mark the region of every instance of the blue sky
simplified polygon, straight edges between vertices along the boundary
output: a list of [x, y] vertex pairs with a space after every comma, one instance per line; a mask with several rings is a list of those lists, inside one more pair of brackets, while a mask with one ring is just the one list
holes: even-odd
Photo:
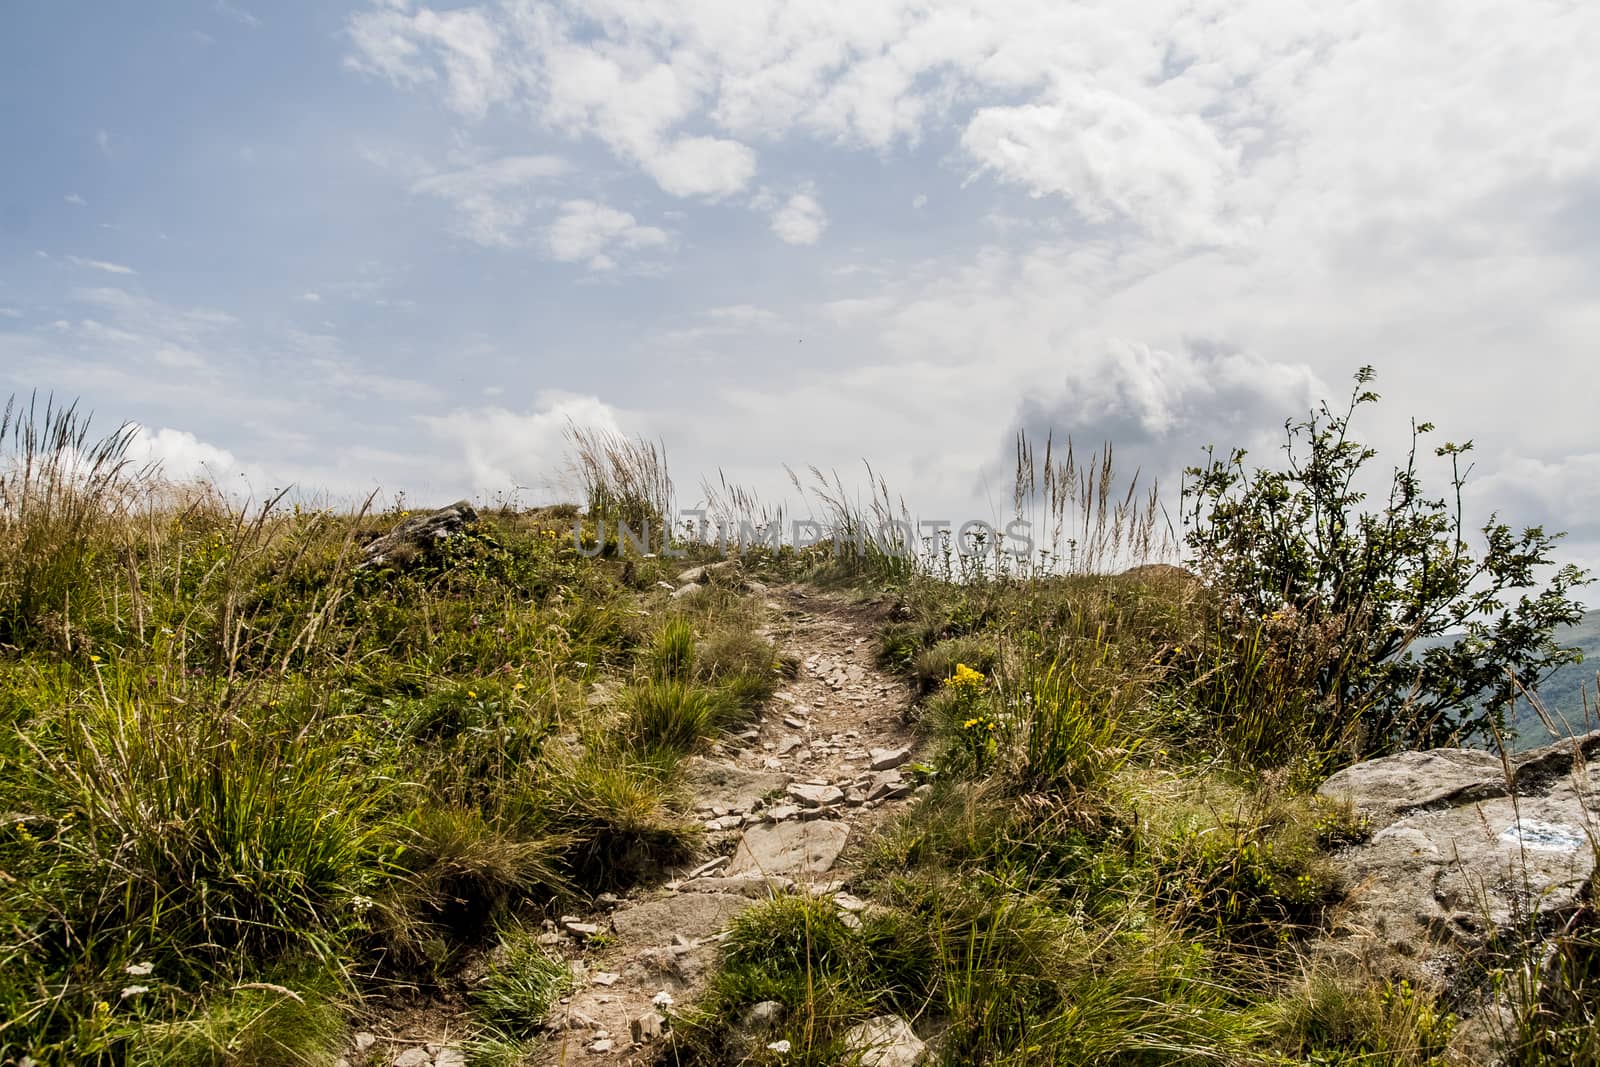
[[1387, 400], [1368, 432], [1393, 447], [1413, 414], [1478, 445], [1472, 506], [1570, 530], [1579, 557], [1600, 560], [1600, 443], [1592, 379], [1600, 301], [1600, 8], [1551, 0], [1441, 0], [1333, 5], [1285, 0], [1153, 0], [783, 4], [766, 0], [194, 3], [68, 5], [28, 0], [9, 5], [0, 46], [0, 138], [7, 160], [0, 204], [0, 390], [78, 396], [106, 422], [138, 421], [141, 448], [179, 474], [202, 472], [256, 492], [291, 482], [346, 497], [376, 488], [424, 499], [521, 487], [530, 500], [557, 495], [567, 420], [663, 439], [686, 504], [707, 472], [780, 492], [786, 463], [856, 471], [865, 457], [923, 511], [985, 512], [1007, 493], [1009, 444], [1018, 425], [1115, 443], [1129, 462], [1169, 476], [1208, 443], [1270, 449], [1276, 428], [1371, 361]]

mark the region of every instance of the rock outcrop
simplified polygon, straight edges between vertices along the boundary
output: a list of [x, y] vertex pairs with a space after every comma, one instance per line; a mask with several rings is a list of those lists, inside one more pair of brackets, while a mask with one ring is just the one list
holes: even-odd
[[461, 500], [441, 509], [408, 517], [392, 530], [363, 546], [358, 569], [379, 566], [404, 566], [435, 553], [443, 542], [459, 534], [477, 521], [477, 513], [468, 501]]
[[1600, 826], [1600, 767], [1590, 767], [1586, 757], [1600, 746], [1600, 731], [1505, 759], [1492, 753], [1455, 749], [1403, 753], [1352, 766], [1328, 779], [1318, 791], [1326, 797], [1349, 802], [1370, 821], [1370, 838], [1335, 854], [1347, 895], [1344, 909], [1320, 952], [1349, 954], [1445, 992], [1457, 1003], [1467, 1007], [1489, 961], [1484, 952], [1537, 942], [1581, 910], [1596, 866], [1595, 843]]

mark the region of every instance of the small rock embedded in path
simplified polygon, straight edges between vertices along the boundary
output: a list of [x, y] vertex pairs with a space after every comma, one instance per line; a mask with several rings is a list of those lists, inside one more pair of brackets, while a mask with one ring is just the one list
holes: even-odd
[[392, 1061], [393, 1067], [431, 1067], [434, 1058], [423, 1048], [413, 1047], [397, 1054]]
[[870, 769], [874, 771], [884, 771], [900, 767], [910, 760], [911, 750], [909, 746], [902, 746], [897, 748], [874, 748], [870, 750]]
[[796, 783], [787, 788], [788, 795], [810, 807], [828, 807], [842, 803], [845, 795], [837, 786]]
[[748, 874], [781, 875], [827, 872], [835, 864], [849, 836], [849, 825], [841, 821], [820, 819], [808, 822], [784, 822], [750, 827], [745, 831], [728, 869], [728, 875]]

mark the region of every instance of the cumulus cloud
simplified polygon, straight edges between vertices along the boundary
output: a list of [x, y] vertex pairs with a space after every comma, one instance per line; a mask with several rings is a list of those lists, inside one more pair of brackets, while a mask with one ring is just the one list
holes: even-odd
[[811, 194], [799, 193], [790, 197], [772, 214], [771, 229], [785, 244], [808, 245], [816, 243], [820, 238], [827, 225], [827, 217], [821, 206]]
[[419, 416], [419, 421], [435, 439], [456, 450], [476, 492], [492, 492], [528, 488], [548, 490], [564, 465], [567, 448], [566, 434], [569, 426], [619, 433], [623, 431], [623, 420], [618, 410], [594, 396], [557, 391], [538, 392], [529, 410], [517, 412], [501, 407], [460, 408], [441, 416]]
[[236, 466], [235, 456], [230, 451], [202, 441], [193, 433], [166, 427], [155, 429], [138, 425], [130, 438], [128, 456], [137, 465], [157, 464], [163, 477], [175, 482], [216, 479], [232, 471]]
[[1147, 485], [1151, 479], [1174, 491], [1184, 468], [1202, 461], [1201, 448], [1212, 444], [1222, 456], [1236, 446], [1259, 454], [1280, 442], [1284, 420], [1302, 417], [1327, 393], [1324, 385], [1307, 365], [1276, 362], [1223, 345], [1194, 342], [1169, 350], [1122, 338], [1105, 338], [1098, 350], [1084, 353], [1070, 365], [1053, 390], [1025, 398], [1015, 415], [1015, 426], [1041, 445], [1049, 434], [1059, 443], [1070, 437], [1079, 448], [1115, 447], [1118, 467], [1125, 476], [1139, 469]]
[[615, 255], [665, 244], [670, 240], [664, 231], [655, 227], [640, 225], [632, 214], [589, 200], [573, 200], [562, 204], [559, 215], [549, 228], [547, 238], [550, 254], [558, 260], [568, 262], [586, 262], [591, 270], [609, 270], [617, 266]]
[[679, 197], [719, 197], [737, 192], [746, 186], [756, 171], [756, 154], [745, 145], [733, 140], [708, 137], [684, 137], [663, 145], [659, 149], [642, 153], [641, 165], [666, 193]]

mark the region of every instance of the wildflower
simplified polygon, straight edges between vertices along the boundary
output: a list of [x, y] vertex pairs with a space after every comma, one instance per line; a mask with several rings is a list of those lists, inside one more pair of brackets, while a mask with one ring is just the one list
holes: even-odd
[[98, 663], [101, 661], [101, 657], [96, 654], [91, 654], [89, 657], [90, 661], [94, 663]]
[[948, 688], [962, 694], [974, 694], [984, 686], [985, 678], [982, 673], [962, 663], [958, 663], [953, 674], [942, 683]]
[[351, 896], [350, 904], [353, 910], [359, 913], [364, 913], [375, 906], [375, 901], [370, 897], [359, 894]]
[[652, 997], [652, 1004], [658, 1008], [671, 1008], [675, 1002], [673, 996], [667, 990], [660, 990]]
[[122, 988], [119, 998], [124, 1000], [130, 997], [150, 991], [150, 987], [143, 985], [132, 985]]
[[127, 965], [124, 971], [129, 975], [135, 977], [145, 977], [152, 973], [154, 966], [153, 962], [146, 961]]
[[790, 1041], [786, 1039], [781, 1039], [767, 1044], [766, 1048], [771, 1051], [781, 1054], [786, 1054], [791, 1051], [792, 1045]]
[[477, 699], [477, 693], [472, 690], [468, 690], [467, 693], [469, 699]]

